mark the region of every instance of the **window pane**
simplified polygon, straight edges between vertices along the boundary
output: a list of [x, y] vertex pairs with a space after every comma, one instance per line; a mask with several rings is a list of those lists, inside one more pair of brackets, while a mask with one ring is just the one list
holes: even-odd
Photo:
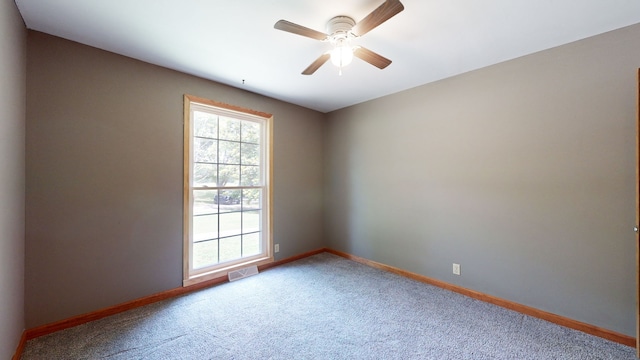
[[240, 141], [240, 125], [241, 121], [229, 118], [223, 117], [219, 117], [219, 139], [224, 140]]
[[193, 239], [194, 243], [200, 241], [213, 239], [218, 237], [218, 215], [202, 215], [198, 216], [193, 216]]
[[242, 191], [242, 196], [243, 210], [256, 210], [261, 208], [261, 189], [246, 189]]
[[223, 141], [219, 141], [219, 148], [218, 163], [223, 164], [240, 164], [240, 142]]
[[241, 253], [241, 236], [234, 236], [236, 237], [224, 238], [220, 239], [220, 262], [230, 261], [241, 258], [242, 254]]
[[218, 180], [218, 186], [222, 187], [229, 186], [239, 186], [240, 165], [219, 165]]
[[259, 145], [253, 144], [241, 143], [241, 165], [259, 165], [260, 156], [259, 149]]
[[241, 190], [220, 190], [218, 196], [214, 199], [221, 213], [228, 212], [241, 211], [241, 207], [240, 203], [241, 199]]
[[216, 204], [216, 200], [217, 190], [193, 190], [193, 214], [195, 215], [214, 214], [218, 213], [218, 205]]
[[198, 187], [208, 186], [213, 187], [217, 186], [217, 164], [210, 164], [194, 163], [193, 180], [193, 186]]
[[244, 142], [259, 143], [260, 135], [260, 124], [254, 122], [248, 121], [242, 121], [242, 136], [241, 140]]
[[218, 142], [217, 140], [213, 140], [201, 138], [194, 138], [194, 145], [193, 149], [194, 153], [194, 162], [200, 162], [217, 163], [217, 150]]
[[260, 240], [260, 233], [254, 233], [252, 234], [242, 235], [242, 246], [243, 256], [249, 256], [256, 255], [261, 253]]
[[193, 268], [195, 269], [200, 268], [218, 263], [218, 240], [213, 240], [209, 241], [196, 243], [193, 246]]
[[241, 186], [253, 186], [260, 185], [260, 179], [259, 168], [256, 166], [242, 166], [241, 169], [242, 173], [241, 174]]
[[199, 136], [213, 138], [217, 138], [218, 115], [215, 115], [197, 111], [194, 111], [194, 135]]
[[220, 237], [225, 237], [230, 236], [237, 235], [241, 234], [241, 212], [236, 212], [234, 213], [230, 213], [220, 214]]
[[260, 211], [246, 211], [242, 213], [242, 233], [256, 232], [260, 231]]

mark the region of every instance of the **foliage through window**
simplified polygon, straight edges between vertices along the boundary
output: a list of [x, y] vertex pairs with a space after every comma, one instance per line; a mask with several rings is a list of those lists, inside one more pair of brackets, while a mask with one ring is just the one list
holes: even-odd
[[270, 261], [269, 212], [269, 130], [270, 115], [237, 108], [186, 95], [185, 100], [185, 185], [185, 230], [185, 284], [204, 280], [203, 275], [219, 275], [223, 271], [258, 262]]

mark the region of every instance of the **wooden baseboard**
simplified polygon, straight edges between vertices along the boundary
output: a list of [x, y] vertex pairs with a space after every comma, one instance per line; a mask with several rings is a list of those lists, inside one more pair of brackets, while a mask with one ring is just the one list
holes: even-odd
[[[431, 278], [387, 265], [329, 248], [323, 248], [284, 259], [260, 266], [258, 270], [262, 271], [324, 252], [328, 252], [360, 263], [445, 289], [467, 296], [547, 321], [632, 347], [636, 347], [636, 339], [632, 337], [609, 330], [520, 304]], [[12, 360], [19, 360], [26, 341], [41, 336], [103, 318], [136, 308], [196, 291], [229, 281], [226, 276], [218, 278], [213, 279], [186, 287], [182, 287], [173, 289], [78, 316], [26, 330], [23, 334], [20, 343]]]
[[[25, 340], [29, 340], [58, 331], [69, 328], [100, 319], [126, 311], [154, 303], [190, 293], [223, 283], [228, 282], [228, 276], [222, 276], [185, 287], [176, 288], [134, 300], [73, 317], [52, 323], [40, 326], [26, 330], [24, 336]], [[263, 265], [259, 266], [259, 271], [262, 271], [320, 253], [324, 252], [326, 249], [319, 249]]]
[[636, 347], [636, 338], [609, 330], [568, 318], [544, 311], [472, 290], [404, 270], [360, 257], [332, 249], [326, 249], [327, 252], [379, 269], [387, 271], [412, 279], [458, 293], [476, 299], [512, 310], [527, 315], [554, 323], [569, 328], [577, 330], [612, 341], [632, 347]]
[[311, 256], [328, 251], [324, 248], [311, 251], [305, 253], [290, 257], [267, 264], [258, 267], [260, 272], [271, 268], [279, 266]]
[[23, 332], [18, 345], [14, 354], [12, 358], [12, 360], [20, 360], [22, 353], [24, 349], [27, 338], [26, 331], [23, 331]]

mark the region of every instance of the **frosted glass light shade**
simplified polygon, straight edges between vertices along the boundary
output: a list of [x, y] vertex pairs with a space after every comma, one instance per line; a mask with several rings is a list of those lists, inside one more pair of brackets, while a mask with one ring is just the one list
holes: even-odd
[[338, 67], [342, 67], [346, 66], [352, 62], [353, 58], [353, 50], [350, 46], [346, 45], [341, 45], [343, 46], [338, 46], [331, 51], [331, 60], [334, 65]]

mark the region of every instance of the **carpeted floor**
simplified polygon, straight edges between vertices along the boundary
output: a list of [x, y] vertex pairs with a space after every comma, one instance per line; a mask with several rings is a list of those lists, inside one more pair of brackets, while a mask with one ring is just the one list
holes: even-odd
[[635, 349], [553, 324], [347, 260], [327, 253], [323, 253], [266, 271], [261, 274], [141, 308], [28, 341], [22, 359], [275, 359], [536, 359], [635, 359]]

